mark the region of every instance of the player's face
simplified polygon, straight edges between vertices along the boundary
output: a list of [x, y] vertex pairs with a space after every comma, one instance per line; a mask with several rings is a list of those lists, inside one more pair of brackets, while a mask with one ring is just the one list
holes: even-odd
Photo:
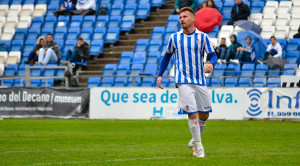
[[270, 40], [273, 46], [274, 45], [276, 44], [276, 39], [275, 38], [271, 38]]
[[185, 11], [181, 13], [180, 16], [180, 21], [182, 28], [182, 29], [186, 29], [189, 28], [194, 25], [195, 19], [194, 15], [188, 11]]

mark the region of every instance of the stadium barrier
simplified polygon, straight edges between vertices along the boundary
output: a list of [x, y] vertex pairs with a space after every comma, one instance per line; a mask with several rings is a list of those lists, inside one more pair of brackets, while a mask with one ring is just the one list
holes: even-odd
[[89, 98], [89, 89], [65, 89], [49, 88], [37, 87], [33, 88], [17, 87], [10, 87], [8, 88], [0, 88], [0, 116], [3, 118], [70, 118], [77, 113], [88, 110]]
[[[90, 88], [90, 107], [89, 118], [92, 119], [187, 119], [186, 115], [178, 114], [178, 90], [175, 88], [169, 88], [162, 90], [158, 88], [137, 88], [133, 87], [123, 88]], [[264, 119], [267, 118], [300, 118], [299, 99], [300, 101], [300, 89], [296, 88], [223, 88], [209, 88], [212, 101], [212, 107], [213, 111], [210, 116], [210, 119], [237, 120], [244, 120], [250, 118]]]

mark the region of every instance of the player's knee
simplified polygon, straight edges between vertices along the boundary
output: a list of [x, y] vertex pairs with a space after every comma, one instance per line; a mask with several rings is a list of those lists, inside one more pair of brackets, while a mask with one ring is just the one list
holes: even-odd
[[194, 114], [188, 114], [189, 119], [193, 120], [198, 118], [197, 115], [198, 117], [197, 113], [192, 113]]
[[199, 119], [202, 121], [206, 121], [209, 117], [209, 113], [203, 113], [199, 112]]

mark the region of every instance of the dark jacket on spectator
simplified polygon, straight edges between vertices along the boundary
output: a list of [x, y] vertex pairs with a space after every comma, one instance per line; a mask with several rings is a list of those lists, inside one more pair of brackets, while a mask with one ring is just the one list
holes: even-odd
[[56, 54], [57, 58], [60, 59], [60, 51], [58, 43], [54, 41], [50, 42], [47, 42], [44, 47], [46, 50], [50, 48], [53, 49], [53, 50]]
[[89, 59], [89, 44], [85, 42], [84, 43], [81, 47], [80, 45], [80, 47], [76, 44], [74, 48], [83, 59], [85, 60]]
[[191, 7], [192, 9], [196, 9], [195, 8], [197, 5], [197, 0], [176, 0], [175, 5], [175, 9], [180, 9], [184, 7]]
[[71, 75], [70, 71], [66, 71], [64, 74], [65, 77], [68, 77], [69, 81], [69, 85], [67, 86], [72, 87], [79, 87], [79, 85], [76, 79], [77, 78], [75, 78]]
[[[250, 13], [249, 6], [246, 4], [242, 2], [241, 3], [237, 5], [238, 4], [234, 4], [234, 6], [232, 8], [231, 13], [231, 17], [233, 21], [242, 20], [247, 20], [249, 15], [250, 15]], [[238, 6], [238, 11], [240, 12], [237, 12], [237, 8]]]

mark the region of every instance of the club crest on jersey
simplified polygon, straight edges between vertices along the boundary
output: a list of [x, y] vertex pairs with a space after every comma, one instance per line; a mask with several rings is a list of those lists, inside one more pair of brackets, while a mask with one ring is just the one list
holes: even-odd
[[181, 40], [179, 40], [179, 43], [181, 43]]
[[196, 41], [197, 44], [200, 44], [200, 40], [198, 38]]

